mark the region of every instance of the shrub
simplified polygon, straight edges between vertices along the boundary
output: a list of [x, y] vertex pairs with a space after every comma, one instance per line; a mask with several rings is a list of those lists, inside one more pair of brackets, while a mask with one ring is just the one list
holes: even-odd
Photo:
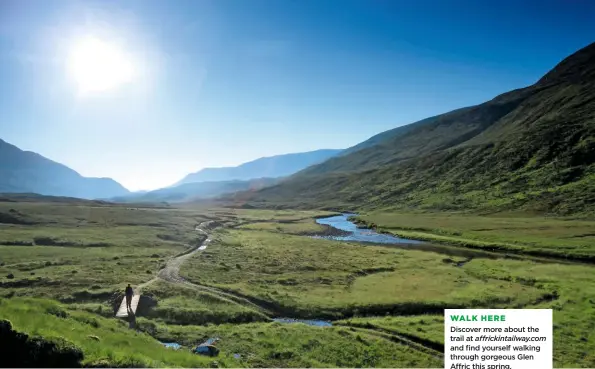
[[57, 306], [51, 306], [47, 308], [46, 311], [48, 314], [53, 315], [60, 318], [66, 318], [69, 316], [67, 312], [59, 307]]

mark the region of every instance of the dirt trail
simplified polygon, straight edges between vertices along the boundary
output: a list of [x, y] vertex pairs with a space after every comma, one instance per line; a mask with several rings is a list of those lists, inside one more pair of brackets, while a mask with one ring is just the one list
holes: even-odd
[[183, 263], [197, 253], [205, 250], [212, 240], [206, 230], [213, 221], [211, 220], [203, 222], [196, 226], [195, 231], [201, 233], [207, 237], [201, 244], [190, 250], [169, 260], [164, 268], [159, 271], [157, 277], [137, 286], [135, 293], [140, 294], [142, 289], [160, 279], [171, 283], [183, 285], [194, 289], [211, 293], [216, 295], [221, 299], [228, 302], [247, 306], [263, 313], [268, 316], [274, 315], [269, 310], [243, 297], [226, 292], [213, 287], [205, 286], [187, 281], [179, 275], [180, 268]]
[[200, 224], [195, 228], [195, 231], [204, 234], [207, 238], [198, 246], [189, 252], [183, 254], [172, 259], [166, 264], [165, 268], [159, 271], [158, 277], [167, 281], [175, 283], [180, 283], [185, 281], [179, 276], [179, 271], [181, 266], [185, 261], [193, 256], [198, 252], [203, 251], [207, 248], [211, 241], [211, 238], [203, 228], [204, 228], [213, 221], [208, 221]]
[[207, 233], [203, 228], [205, 228], [213, 221], [205, 221], [195, 227], [195, 231], [204, 234], [208, 238], [197, 246], [192, 249], [181, 254], [169, 260], [164, 268], [159, 271], [157, 277], [150, 280], [137, 286], [134, 292], [139, 294], [143, 288], [151, 284], [160, 279], [172, 282], [180, 282], [179, 271], [181, 264], [186, 260], [197, 252], [205, 250], [211, 241]]

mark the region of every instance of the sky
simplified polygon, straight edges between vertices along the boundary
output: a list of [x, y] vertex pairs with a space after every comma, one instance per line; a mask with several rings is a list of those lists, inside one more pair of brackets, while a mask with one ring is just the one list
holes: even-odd
[[33, 151], [72, 168], [84, 176], [111, 177], [131, 190], [163, 188], [177, 181], [187, 174], [205, 167], [233, 166], [265, 156], [322, 149], [350, 147], [380, 132], [461, 107], [480, 103], [506, 91], [532, 84], [565, 57], [595, 40], [595, 2], [588, 0], [486, 1], [403, 0], [113, 0], [91, 1], [53, 0], [0, 0], [0, 138], [25, 150]]

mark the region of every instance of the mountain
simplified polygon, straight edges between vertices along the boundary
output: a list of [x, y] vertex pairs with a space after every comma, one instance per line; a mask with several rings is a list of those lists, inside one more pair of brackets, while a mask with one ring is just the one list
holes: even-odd
[[322, 149], [309, 152], [280, 155], [269, 157], [265, 157], [248, 162], [235, 167], [206, 168], [194, 173], [190, 174], [173, 186], [188, 183], [239, 180], [248, 180], [256, 178], [276, 178], [290, 175], [314, 164], [320, 163], [338, 154], [343, 150], [333, 149]]
[[0, 139], [0, 193], [35, 193], [45, 195], [74, 197], [88, 199], [103, 198], [128, 194], [129, 191], [115, 181], [109, 178], [92, 178], [84, 177], [66, 166], [48, 159], [36, 153], [22, 150], [15, 146]]
[[226, 181], [217, 181], [193, 183], [188, 183], [173, 187], [160, 189], [143, 193], [133, 193], [126, 196], [111, 197], [110, 201], [121, 202], [133, 202], [137, 203], [152, 202], [187, 202], [202, 199], [211, 199], [226, 194], [242, 191], [254, 191], [275, 184], [280, 180], [269, 178], [262, 178], [243, 181], [238, 180]]
[[263, 189], [249, 196], [251, 206], [324, 207], [337, 207], [367, 209], [412, 209], [492, 211], [515, 210], [563, 214], [595, 213], [595, 42], [571, 55], [531, 86], [508, 92], [482, 104], [456, 110], [382, 133], [346, 150], [342, 154], [297, 173], [278, 185]]

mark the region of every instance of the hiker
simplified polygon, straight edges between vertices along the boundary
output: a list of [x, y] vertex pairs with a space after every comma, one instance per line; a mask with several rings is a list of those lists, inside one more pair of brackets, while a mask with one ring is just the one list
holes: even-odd
[[131, 304], [134, 293], [132, 288], [130, 284], [129, 283], [125, 290], [126, 300], [126, 305], [128, 310], [132, 311]]

